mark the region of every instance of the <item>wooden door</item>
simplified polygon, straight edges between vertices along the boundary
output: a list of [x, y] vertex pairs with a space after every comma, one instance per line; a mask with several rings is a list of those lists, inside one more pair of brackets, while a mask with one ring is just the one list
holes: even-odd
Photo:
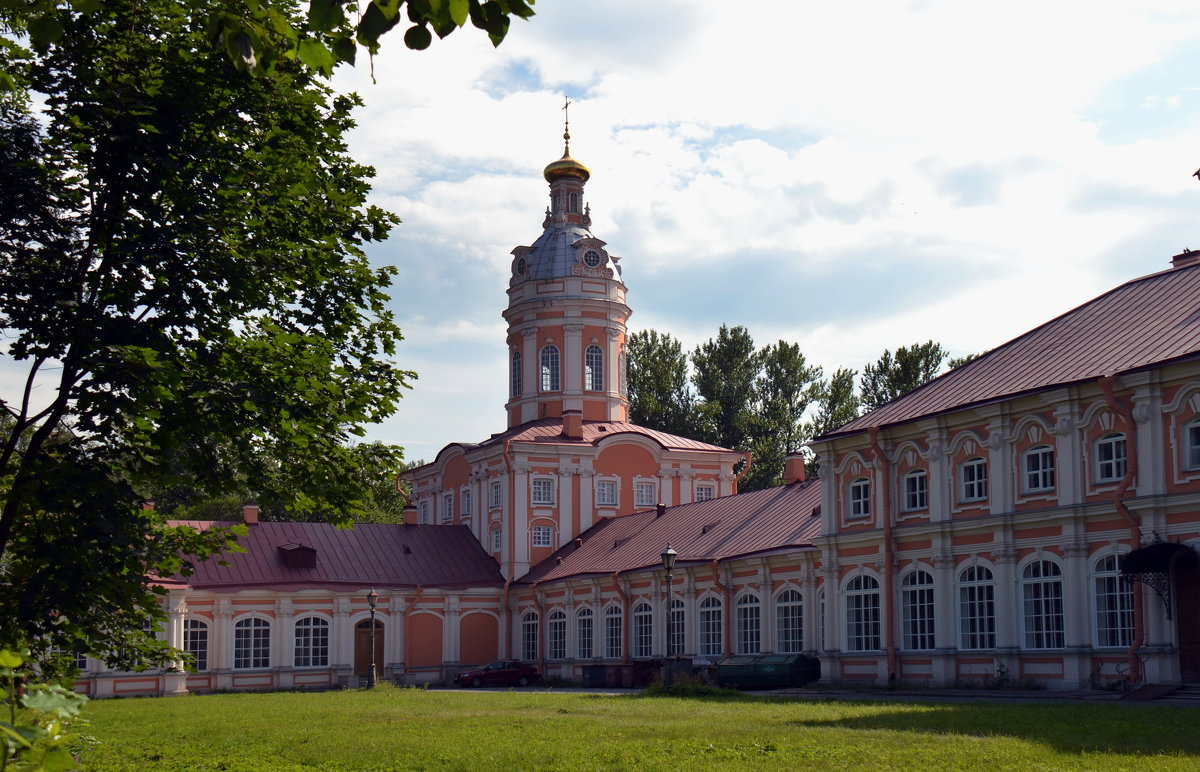
[[1184, 683], [1200, 683], [1200, 568], [1181, 568], [1176, 570], [1173, 590], [1175, 598], [1179, 655], [1181, 678]]
[[[371, 623], [368, 619], [355, 626], [355, 645], [354, 668], [355, 674], [364, 677], [368, 675], [370, 659], [372, 633]], [[374, 630], [374, 639], [376, 675], [381, 678], [383, 674], [384, 649], [383, 623], [376, 619]]]

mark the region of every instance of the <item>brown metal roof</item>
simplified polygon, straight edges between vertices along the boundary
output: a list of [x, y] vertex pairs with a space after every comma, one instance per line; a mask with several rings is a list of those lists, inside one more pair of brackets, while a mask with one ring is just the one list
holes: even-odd
[[1200, 262], [1136, 279], [1118, 287], [851, 422], [825, 437], [834, 437], [862, 431], [871, 427], [890, 425], [965, 407], [1197, 356], [1200, 351]]
[[820, 533], [820, 484], [816, 479], [779, 487], [667, 508], [661, 516], [650, 510], [604, 520], [581, 534], [582, 545], [567, 544], [520, 579], [519, 583], [541, 582], [582, 575], [601, 575], [652, 568], [660, 565], [660, 553], [668, 543], [678, 552], [677, 566], [722, 560], [777, 550], [811, 547], [811, 539]]
[[[264, 522], [248, 526], [248, 533], [237, 541], [246, 553], [225, 553], [196, 565], [195, 575], [186, 578], [174, 577], [171, 583], [182, 582], [194, 588], [229, 591], [259, 587], [287, 590], [316, 588], [405, 587], [446, 587], [503, 585], [503, 579], [496, 564], [466, 526], [358, 524], [351, 529], [338, 529], [326, 523]], [[316, 565], [312, 568], [288, 567], [279, 547], [307, 546], [316, 550]], [[172, 525], [186, 525], [200, 529], [237, 523], [202, 521], [172, 521]], [[229, 564], [221, 567], [220, 559]]]

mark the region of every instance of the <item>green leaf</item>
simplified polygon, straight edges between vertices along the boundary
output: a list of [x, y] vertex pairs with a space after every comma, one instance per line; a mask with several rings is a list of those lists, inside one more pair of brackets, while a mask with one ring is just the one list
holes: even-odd
[[15, 668], [20, 666], [25, 661], [20, 655], [6, 649], [0, 650], [0, 667], [9, 668]]
[[312, 69], [317, 70], [328, 77], [332, 72], [335, 61], [333, 55], [327, 47], [317, 40], [311, 39], [305, 39], [300, 41], [298, 49], [298, 54], [301, 61]]
[[103, 10], [103, 2], [100, 0], [71, 0], [71, 5], [73, 9], [82, 13], [94, 13]]
[[64, 772], [78, 768], [73, 754], [68, 750], [64, 748], [56, 748], [45, 753], [40, 760], [41, 769], [46, 770], [46, 772]]
[[405, 45], [409, 48], [415, 50], [424, 50], [432, 43], [432, 35], [427, 27], [423, 25], [417, 25], [410, 28], [405, 32], [404, 39]]
[[332, 48], [335, 57], [340, 61], [354, 65], [356, 58], [357, 46], [354, 40], [347, 36], [343, 35], [334, 38]]
[[449, 0], [448, 7], [451, 18], [457, 26], [462, 27], [465, 23], [469, 14], [469, 0]]
[[308, 15], [308, 25], [310, 30], [326, 32], [334, 30], [347, 21], [342, 5], [341, 0], [311, 0]]
[[31, 43], [39, 50], [45, 50], [52, 44], [58, 41], [64, 34], [63, 24], [56, 14], [43, 14], [30, 18], [27, 28]]

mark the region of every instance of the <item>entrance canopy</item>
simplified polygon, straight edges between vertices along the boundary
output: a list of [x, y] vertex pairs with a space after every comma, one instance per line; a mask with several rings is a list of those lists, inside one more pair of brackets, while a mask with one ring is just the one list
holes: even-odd
[[1200, 557], [1194, 549], [1188, 545], [1175, 542], [1167, 542], [1163, 541], [1150, 544], [1126, 554], [1121, 563], [1121, 574], [1128, 576], [1153, 573], [1166, 574], [1173, 568], [1191, 568], [1200, 567]]

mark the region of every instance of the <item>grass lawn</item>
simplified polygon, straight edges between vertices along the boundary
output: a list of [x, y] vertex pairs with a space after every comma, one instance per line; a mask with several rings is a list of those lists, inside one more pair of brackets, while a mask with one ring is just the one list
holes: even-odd
[[83, 754], [85, 770], [582, 770], [635, 769], [687, 772], [715, 769], [1063, 769], [1200, 770], [1200, 712], [1193, 708], [1105, 703], [902, 703], [767, 699], [747, 697], [672, 698], [539, 692], [424, 691], [383, 686], [372, 692], [242, 694], [94, 701], [83, 712], [96, 743]]

